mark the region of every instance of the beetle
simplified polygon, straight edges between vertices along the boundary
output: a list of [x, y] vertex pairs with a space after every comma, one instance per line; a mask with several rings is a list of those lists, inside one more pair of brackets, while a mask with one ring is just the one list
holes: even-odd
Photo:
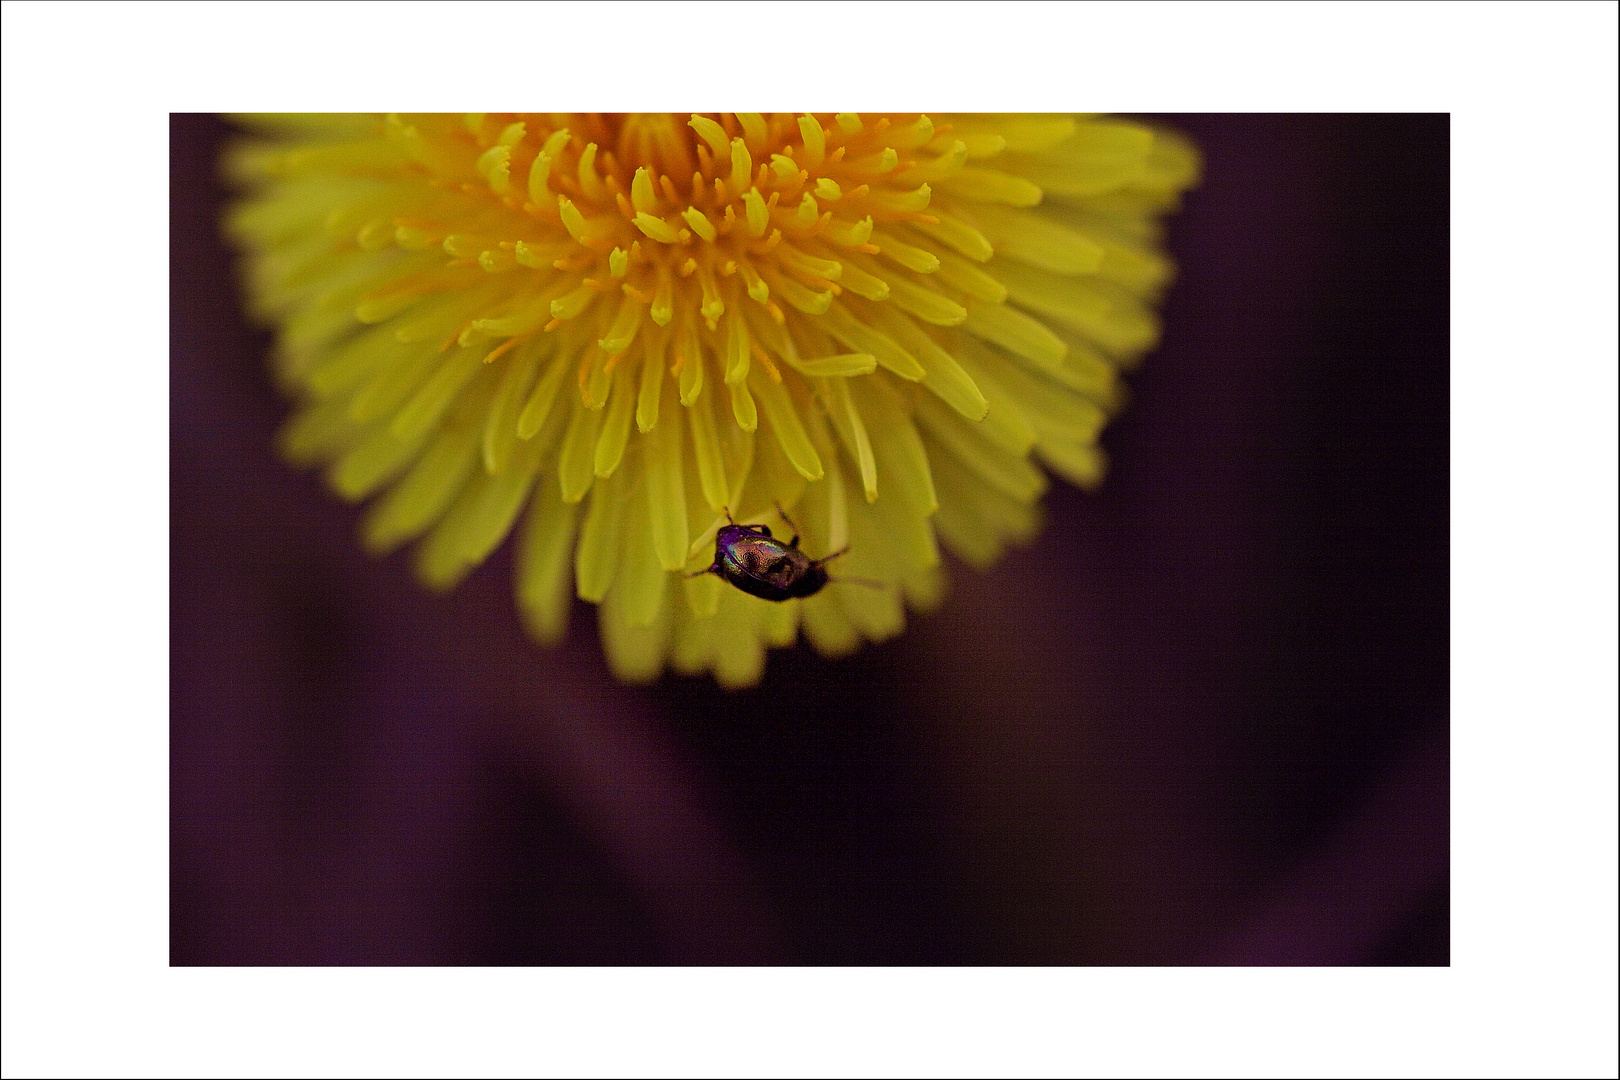
[[[813, 596], [831, 581], [824, 564], [847, 552], [847, 547], [814, 561], [799, 549], [798, 529], [778, 504], [777, 511], [794, 532], [787, 544], [774, 537], [769, 527], [764, 525], [738, 525], [726, 510], [728, 524], [718, 530], [713, 564], [687, 577], [696, 577], [712, 573], [750, 595], [776, 602]], [[882, 587], [881, 583], [839, 578], [845, 580]]]

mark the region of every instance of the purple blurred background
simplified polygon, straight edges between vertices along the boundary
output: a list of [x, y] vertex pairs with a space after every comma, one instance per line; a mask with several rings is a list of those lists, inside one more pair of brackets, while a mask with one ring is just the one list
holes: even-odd
[[601, 658], [592, 607], [581, 604], [561, 650], [538, 650], [518, 625], [505, 549], [448, 597], [420, 590], [403, 555], [374, 561], [355, 542], [358, 512], [273, 456], [271, 438], [286, 409], [266, 377], [267, 337], [245, 325], [218, 224], [224, 199], [214, 162], [229, 129], [214, 117], [177, 115], [171, 121], [171, 956], [173, 964], [1445, 964], [1449, 962], [1448, 777], [1448, 117], [1397, 115], [1168, 117], [1203, 146], [1207, 177], [1170, 226], [1181, 277], [1168, 298], [1164, 344], [1131, 379], [1134, 400], [1103, 438], [1115, 465], [1099, 495], [1055, 487], [1043, 536], [987, 575], [956, 568], [947, 604], [896, 641], [829, 664], [806, 649], [772, 654], [762, 686], [739, 694], [675, 676], [641, 690], [614, 685]]

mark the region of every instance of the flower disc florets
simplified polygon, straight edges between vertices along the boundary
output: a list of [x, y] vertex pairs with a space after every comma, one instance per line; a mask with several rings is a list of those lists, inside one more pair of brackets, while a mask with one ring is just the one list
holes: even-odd
[[[1062, 116], [669, 114], [265, 117], [230, 159], [233, 176], [251, 189], [230, 220], [248, 260], [254, 310], [279, 326], [278, 372], [302, 405], [283, 435], [292, 460], [327, 465], [332, 486], [350, 500], [379, 494], [363, 527], [367, 546], [382, 552], [419, 538], [416, 564], [428, 584], [448, 588], [484, 559], [522, 518], [516, 594], [529, 626], [546, 642], [563, 634], [574, 594], [599, 604], [602, 635], [613, 670], [627, 680], [708, 669], [733, 686], [758, 681], [767, 645], [786, 645], [802, 630], [825, 655], [900, 632], [905, 601], [926, 608], [941, 592], [938, 541], [977, 567], [1033, 531], [1046, 468], [1088, 486], [1104, 469], [1095, 438], [1117, 400], [1116, 372], [1156, 340], [1151, 304], [1171, 273], [1157, 246], [1157, 220], [1195, 176], [1196, 157], [1182, 140], [1134, 123]], [[804, 527], [804, 549], [817, 555], [849, 546], [838, 571], [889, 584], [883, 589], [830, 586], [813, 597], [773, 605], [689, 572], [707, 566], [724, 514], [763, 522], [779, 503]]]

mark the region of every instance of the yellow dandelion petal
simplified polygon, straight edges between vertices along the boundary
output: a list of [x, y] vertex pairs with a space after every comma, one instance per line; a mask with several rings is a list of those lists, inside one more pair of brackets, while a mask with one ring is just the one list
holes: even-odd
[[[682, 430], [676, 422], [654, 426], [642, 443], [647, 460], [647, 492], [653, 547], [664, 571], [682, 570], [686, 562], [689, 524], [683, 464], [684, 451]], [[663, 391], [665, 398], [672, 398], [673, 387]], [[665, 404], [673, 411], [677, 404], [670, 399]]]
[[[926, 612], [944, 595], [940, 545], [977, 567], [1035, 534], [1048, 474], [1092, 487], [1107, 468], [1097, 437], [1121, 398], [1119, 375], [1158, 340], [1155, 305], [1171, 275], [1157, 223], [1197, 176], [1198, 155], [1183, 138], [1139, 123], [1095, 116], [736, 114], [314, 116], [295, 125], [253, 121], [224, 166], [243, 192], [226, 225], [244, 255], [249, 311], [276, 328], [275, 374], [299, 399], [279, 446], [294, 464], [322, 467], [334, 492], [370, 503], [362, 538], [377, 553], [415, 542], [415, 566], [429, 586], [450, 588], [515, 531], [516, 605], [542, 643], [561, 639], [575, 595], [599, 605], [602, 643], [612, 672], [628, 682], [706, 670], [727, 687], [757, 682], [768, 650], [804, 637], [827, 657], [901, 633], [908, 608]], [[779, 508], [792, 516], [810, 559], [841, 551], [828, 586], [780, 603], [749, 595], [704, 570], [726, 519], [774, 525]], [[836, 584], [842, 575], [879, 585]]]
[[622, 476], [598, 486], [592, 494], [582, 527], [580, 541], [575, 553], [575, 573], [578, 595], [587, 601], [600, 602], [612, 584], [618, 566], [622, 513], [625, 507], [618, 490], [624, 486]]
[[540, 484], [530, 506], [518, 556], [517, 571], [517, 602], [527, 624], [543, 643], [551, 644], [561, 640], [566, 630], [573, 594], [571, 575], [572, 556], [577, 520], [577, 504], [564, 503], [554, 485]]

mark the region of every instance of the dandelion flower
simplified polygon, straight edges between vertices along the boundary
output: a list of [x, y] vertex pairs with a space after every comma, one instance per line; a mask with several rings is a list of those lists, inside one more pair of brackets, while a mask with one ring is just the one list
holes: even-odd
[[[942, 593], [941, 546], [978, 568], [1034, 532], [1047, 470], [1085, 487], [1099, 482], [1105, 463], [1096, 436], [1121, 395], [1117, 374], [1156, 341], [1154, 303], [1172, 269], [1157, 247], [1159, 219], [1195, 177], [1197, 156], [1181, 138], [1135, 123], [1089, 116], [740, 114], [318, 116], [257, 118], [226, 164], [245, 192], [228, 225], [244, 252], [252, 312], [277, 327], [275, 371], [299, 404], [281, 439], [292, 462], [321, 467], [345, 499], [371, 499], [362, 539], [379, 554], [412, 542], [421, 579], [449, 589], [516, 530], [516, 604], [541, 642], [563, 636], [574, 596], [596, 603], [609, 665], [625, 681], [709, 670], [727, 686], [757, 682], [767, 649], [805, 637], [826, 656], [899, 634], [907, 605], [925, 611]], [[848, 547], [836, 571], [887, 584], [884, 589], [831, 585], [810, 598], [770, 604], [702, 575], [727, 512], [741, 521], [773, 522], [778, 505], [794, 516], [812, 557]]]

